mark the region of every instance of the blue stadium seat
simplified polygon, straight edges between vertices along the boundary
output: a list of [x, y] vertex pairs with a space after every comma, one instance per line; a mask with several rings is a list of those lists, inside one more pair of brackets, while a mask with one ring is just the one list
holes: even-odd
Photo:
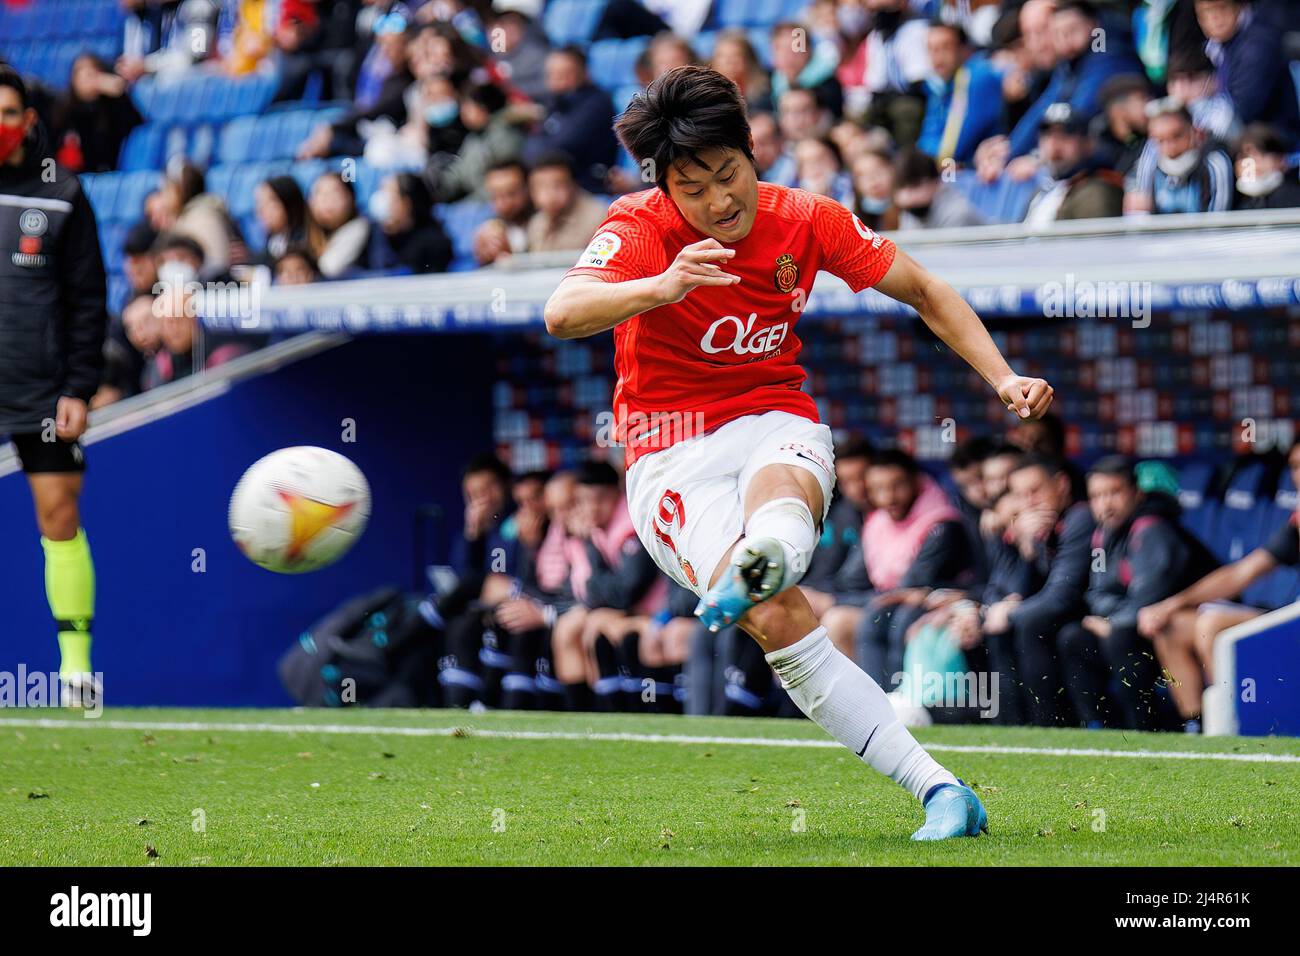
[[145, 123], [134, 128], [124, 142], [119, 157], [118, 168], [125, 171], [159, 168], [161, 164], [163, 140], [165, 129], [160, 123]]
[[456, 203], [436, 206], [435, 211], [452, 241], [456, 259], [452, 263], [452, 271], [475, 267], [476, 263], [473, 257], [472, 241], [475, 230], [492, 216], [490, 203], [467, 200]]
[[234, 163], [223, 163], [208, 168], [205, 177], [205, 183], [208, 191], [221, 197], [229, 208], [230, 202], [229, 198], [234, 178], [239, 166]]
[[1207, 545], [1211, 544], [1211, 538], [1217, 519], [1220, 504], [1214, 496], [1215, 465], [1211, 462], [1202, 460], [1189, 462], [1179, 467], [1179, 501], [1182, 508], [1181, 523]]
[[90, 203], [98, 221], [114, 221], [114, 205], [121, 176], [119, 172], [92, 173], [80, 175], [81, 185]]
[[258, 117], [249, 116], [234, 118], [225, 123], [218, 138], [217, 159], [221, 164], [239, 163], [251, 158], [254, 136], [258, 122]]
[[623, 41], [619, 39], [607, 39], [594, 42], [588, 50], [588, 66], [591, 79], [597, 85], [608, 90], [626, 81], [626, 77], [621, 73], [621, 53]]
[[114, 219], [127, 222], [135, 222], [142, 218], [144, 211], [144, 202], [147, 195], [157, 187], [161, 174], [156, 170], [141, 170], [123, 174], [114, 205]]
[[624, 85], [613, 91], [612, 97], [616, 114], [621, 114], [627, 107], [633, 97], [638, 93], [642, 91], [642, 87], [634, 84]]
[[1037, 187], [1033, 181], [1018, 183], [1005, 175], [989, 185], [980, 181], [973, 170], [957, 171], [954, 184], [990, 223], [1009, 223], [1022, 222]]
[[107, 305], [109, 312], [115, 315], [119, 315], [124, 307], [130, 294], [130, 283], [123, 274], [116, 272], [108, 275]]
[[1224, 491], [1221, 510], [1211, 539], [1207, 542], [1222, 561], [1236, 561], [1263, 543], [1272, 502], [1265, 499], [1263, 486], [1267, 477], [1267, 470], [1262, 462], [1248, 461], [1233, 474]]
[[605, 0], [553, 0], [547, 7], [543, 15], [543, 28], [553, 45], [587, 44], [594, 33], [606, 6]]

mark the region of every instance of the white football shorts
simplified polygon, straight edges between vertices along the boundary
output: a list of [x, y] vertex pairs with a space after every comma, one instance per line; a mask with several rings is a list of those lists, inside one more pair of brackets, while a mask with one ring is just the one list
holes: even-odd
[[835, 480], [833, 442], [829, 427], [781, 410], [738, 418], [709, 433], [692, 437], [638, 459], [627, 473], [627, 494], [630, 512], [640, 540], [661, 570], [683, 587], [701, 596], [707, 589], [713, 571], [744, 534], [744, 495], [756, 472], [770, 464], [788, 464], [808, 470], [818, 479], [823, 497], [822, 521], [830, 505]]

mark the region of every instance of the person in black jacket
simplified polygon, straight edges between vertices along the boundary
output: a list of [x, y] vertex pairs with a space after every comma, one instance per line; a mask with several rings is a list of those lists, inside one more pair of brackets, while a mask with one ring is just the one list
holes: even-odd
[[[1092, 561], [1086, 601], [1089, 613], [1081, 621], [1063, 628], [1058, 637], [1066, 688], [1082, 722], [1090, 726], [1110, 725], [1153, 731], [1166, 723], [1155, 690], [1162, 673], [1152, 643], [1138, 632], [1139, 610], [1173, 595], [1217, 568], [1218, 562], [1203, 544], [1178, 524], [1180, 509], [1176, 499], [1162, 492], [1140, 492], [1132, 462], [1119, 455], [1098, 460], [1087, 476], [1089, 503], [1097, 525], [1091, 541]], [[1112, 697], [1121, 712], [1112, 715], [1106, 706]]]
[[398, 173], [386, 179], [371, 200], [371, 212], [380, 228], [372, 232], [369, 265], [372, 270], [403, 268], [414, 274], [445, 272], [453, 257], [453, 246], [441, 225], [433, 216], [433, 202], [428, 187], [420, 176], [410, 173]]
[[85, 460], [78, 440], [87, 427], [88, 403], [100, 384], [104, 364], [103, 349], [107, 326], [106, 283], [93, 211], [75, 175], [45, 159], [36, 111], [30, 107], [24, 82], [12, 68], [0, 65], [0, 270], [0, 433], [11, 437], [31, 486], [45, 556], [47, 596], [58, 629], [64, 702], [71, 705], [92, 703], [98, 692], [90, 661], [94, 597], [93, 563], [78, 509]]
[[539, 109], [540, 127], [525, 144], [523, 158], [530, 167], [540, 158], [555, 151], [563, 152], [573, 160], [579, 186], [588, 192], [601, 193], [605, 188], [605, 176], [617, 157], [617, 143], [613, 133], [614, 107], [608, 93], [593, 84], [588, 76], [586, 56], [579, 48], [570, 46], [551, 52], [546, 61], [546, 83], [548, 95]]
[[1064, 720], [1056, 690], [1061, 686], [1055, 639], [1059, 629], [1085, 615], [1084, 596], [1087, 586], [1094, 522], [1086, 502], [1074, 500], [1070, 470], [1062, 459], [1029, 455], [1017, 463], [1008, 477], [1008, 490], [1015, 513], [1005, 538], [1013, 543], [1023, 567], [993, 559], [999, 570], [995, 577], [1001, 588], [1022, 587], [985, 607], [983, 629], [992, 668], [1001, 675], [1009, 674], [1015, 691], [1000, 702], [1003, 718], [1008, 722], [1024, 721], [1044, 727]]

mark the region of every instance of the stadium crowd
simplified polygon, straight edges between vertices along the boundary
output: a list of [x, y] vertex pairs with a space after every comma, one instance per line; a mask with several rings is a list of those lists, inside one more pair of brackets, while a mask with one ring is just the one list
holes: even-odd
[[[1217, 634], [1266, 610], [1234, 601], [1249, 585], [1280, 566], [1300, 566], [1300, 536], [1295, 515], [1272, 531], [1266, 544], [1223, 566], [1180, 520], [1178, 473], [1162, 462], [1105, 456], [1083, 473], [1064, 457], [1062, 422], [1051, 414], [1040, 421], [1019, 423], [1006, 438], [974, 437], [955, 447], [944, 476], [934, 477], [906, 453], [847, 437], [836, 449], [836, 494], [802, 587], [836, 645], [886, 689], [899, 716], [911, 724], [978, 722], [1199, 731], [1202, 692], [1213, 679], [1213, 645]], [[698, 714], [797, 715], [754, 642], [732, 630], [713, 635], [692, 616], [697, 599], [659, 572], [635, 536], [616, 469], [599, 459], [570, 472], [512, 474], [490, 453], [468, 462], [463, 473], [464, 531], [454, 550], [452, 578], [420, 604], [422, 615], [437, 630], [437, 664], [422, 676], [433, 698], [446, 705], [521, 708], [682, 711]], [[1300, 485], [1299, 441], [1279, 465]]]
[[[143, 82], [176, 83], [188, 76], [273, 77], [277, 104], [329, 102], [339, 108], [293, 148], [299, 162], [328, 160], [330, 167], [305, 184], [287, 174], [255, 184], [251, 220], [240, 223], [198, 163], [174, 151], [121, 241], [125, 287], [115, 303], [109, 377], [98, 406], [218, 363], [260, 344], [202, 335], [186, 295], [159, 297], [156, 282], [244, 280], [307, 283], [374, 273], [424, 273], [488, 265], [522, 252], [582, 249], [601, 220], [610, 198], [653, 182], [616, 143], [611, 120], [636, 90], [675, 65], [706, 62], [736, 82], [750, 106], [755, 160], [763, 179], [828, 195], [850, 207], [872, 228], [947, 228], [1018, 220], [1033, 228], [1064, 219], [1300, 206], [1296, 161], [1300, 116], [1294, 77], [1300, 8], [1280, 0], [1152, 0], [1094, 3], [1071, 0], [822, 0], [773, 6], [762, 29], [730, 25], [764, 22], [725, 0], [614, 0], [596, 5], [588, 49], [620, 38], [635, 53], [622, 76], [606, 55], [595, 65], [580, 45], [553, 43], [542, 0], [124, 0], [116, 61], [88, 51], [76, 57], [62, 91], [31, 81], [52, 154], [74, 171], [112, 171], [144, 116], [132, 97]], [[473, 227], [462, 262], [439, 209], [465, 200], [490, 204], [491, 215]], [[361, 197], [355, 173], [358, 162], [378, 173], [378, 186]]]

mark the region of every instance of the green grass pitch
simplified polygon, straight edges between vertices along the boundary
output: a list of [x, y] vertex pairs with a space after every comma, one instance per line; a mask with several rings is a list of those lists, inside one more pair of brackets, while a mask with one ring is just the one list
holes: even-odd
[[[907, 839], [923, 818], [917, 802], [803, 721], [616, 715], [495, 713], [472, 715], [459, 711], [109, 710], [98, 721], [63, 712], [10, 710], [0, 713], [0, 865], [676, 865], [1300, 865], [1300, 738], [1220, 738], [985, 727], [931, 728], [917, 733], [939, 760], [975, 786], [989, 810], [989, 836], [920, 846]], [[1086, 755], [1077, 750], [1138, 751], [1136, 756]], [[1144, 756], [1174, 751], [1234, 758]], [[812, 741], [809, 745], [764, 745], [753, 740]]]

